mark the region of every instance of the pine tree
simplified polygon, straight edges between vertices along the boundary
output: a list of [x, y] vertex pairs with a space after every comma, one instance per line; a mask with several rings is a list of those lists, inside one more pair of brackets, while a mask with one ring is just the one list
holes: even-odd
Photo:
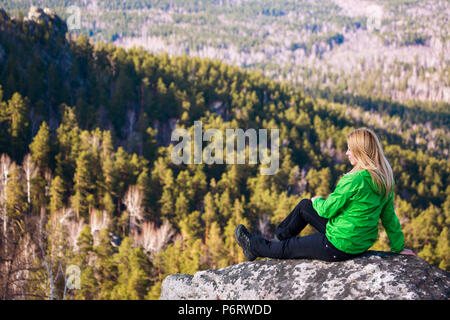
[[180, 253], [181, 257], [179, 262], [180, 266], [181, 273], [193, 274], [197, 271], [201, 269], [201, 263], [204, 250], [203, 245], [201, 239], [194, 239], [189, 244], [189, 250], [182, 250]]
[[175, 197], [173, 193], [173, 189], [174, 183], [173, 175], [171, 170], [167, 170], [165, 176], [163, 190], [162, 195], [159, 201], [158, 201], [161, 207], [160, 212], [161, 210], [161, 219], [168, 219], [172, 224], [175, 217]]
[[27, 212], [28, 208], [27, 198], [26, 193], [24, 189], [23, 181], [20, 167], [13, 163], [12, 164], [9, 172], [8, 181], [6, 186], [5, 195], [5, 205], [7, 214], [10, 219], [17, 219], [23, 216]]
[[220, 218], [220, 224], [222, 225], [231, 218], [233, 209], [232, 200], [230, 196], [228, 188], [219, 196], [218, 192], [214, 195], [215, 199], [216, 206], [219, 210], [218, 215]]
[[114, 248], [111, 244], [108, 228], [103, 228], [105, 229], [100, 230], [99, 239], [98, 245], [94, 249], [97, 257], [96, 266], [96, 277], [100, 286], [98, 295], [98, 299], [111, 299], [111, 293], [117, 281], [118, 274], [117, 273], [117, 265], [114, 263], [113, 258], [115, 252]]
[[183, 218], [187, 216], [190, 209], [189, 202], [184, 193], [185, 192], [179, 192], [175, 203], [175, 216], [174, 218], [177, 225]]
[[179, 223], [180, 228], [183, 239], [186, 243], [186, 246], [189, 247], [189, 244], [194, 242], [199, 236], [201, 231], [200, 220], [199, 222], [200, 212], [198, 211], [193, 211], [192, 213], [188, 214], [186, 213]]
[[118, 277], [117, 282], [111, 293], [111, 299], [120, 299], [135, 300], [142, 299], [146, 296], [151, 285], [149, 277], [151, 273], [152, 265], [141, 248], [137, 248], [133, 249], [131, 239], [125, 236], [118, 251], [114, 256], [114, 261], [116, 262], [118, 270]]
[[146, 133], [144, 141], [144, 149], [143, 153], [144, 157], [150, 161], [150, 162], [154, 162], [155, 159], [157, 155], [158, 146], [157, 139], [156, 140], [158, 130], [151, 128], [153, 127], [148, 127], [146, 131]]
[[201, 217], [202, 220], [205, 226], [205, 230], [204, 235], [205, 243], [208, 247], [208, 238], [211, 231], [210, 230], [212, 223], [218, 221], [217, 212], [212, 194], [209, 191], [205, 196], [203, 201], [204, 205], [204, 211]]
[[94, 268], [92, 264], [91, 266], [91, 261], [94, 254], [93, 247], [93, 239], [89, 225], [85, 225], [81, 231], [77, 240], [78, 254], [73, 258], [72, 263], [78, 266], [81, 270], [80, 289], [76, 293], [76, 299], [83, 299], [90, 300], [96, 298], [97, 295], [98, 285], [97, 281], [94, 275]]
[[240, 224], [250, 227], [248, 221], [244, 216], [244, 209], [243, 205], [244, 201], [244, 196], [240, 200], [236, 198], [234, 202], [231, 219], [230, 217], [224, 231], [224, 248], [227, 255], [229, 265], [245, 261], [241, 247], [237, 243], [234, 234], [236, 227]]
[[46, 122], [43, 121], [38, 132], [34, 137], [32, 142], [30, 145], [30, 149], [32, 158], [39, 168], [41, 173], [44, 172], [44, 169], [47, 168], [50, 162], [51, 152], [50, 129]]
[[107, 212], [109, 216], [113, 216], [114, 213], [116, 208], [115, 207], [114, 201], [113, 198], [109, 192], [105, 193], [102, 200], [103, 208]]
[[142, 192], [142, 206], [144, 213], [144, 217], [148, 220], [152, 220], [152, 219], [156, 214], [153, 208], [152, 207], [151, 187], [150, 182], [149, 171], [147, 167], [145, 167], [139, 175], [137, 179], [137, 185], [140, 189]]
[[74, 109], [64, 104], [59, 107], [61, 107], [63, 114], [62, 122], [56, 131], [57, 131], [57, 153], [55, 157], [56, 167], [55, 171], [56, 175], [60, 176], [66, 185], [65, 187], [69, 190], [72, 188], [73, 179], [76, 167], [76, 163], [80, 148], [80, 131], [75, 117]]
[[52, 181], [49, 193], [50, 197], [50, 210], [51, 212], [55, 212], [61, 209], [65, 206], [65, 194], [66, 192], [64, 184], [62, 180], [59, 176], [56, 176]]
[[92, 154], [86, 151], [82, 151], [79, 155], [76, 162], [76, 169], [74, 177], [74, 188], [75, 194], [73, 200], [73, 205], [77, 213], [77, 217], [83, 216], [81, 217], [87, 218], [90, 211], [95, 205], [94, 200], [95, 189], [96, 187], [94, 183], [95, 181], [92, 175]]
[[194, 166], [195, 170], [194, 174], [191, 180], [192, 180], [191, 184], [194, 191], [193, 197], [191, 198], [194, 204], [196, 204], [202, 201], [208, 189], [208, 180], [206, 175], [204, 171], [204, 165], [202, 164], [200, 165], [196, 165]]
[[320, 195], [324, 197], [328, 196], [330, 192], [331, 182], [331, 171], [329, 167], [318, 170], [312, 169], [308, 172], [306, 177], [308, 184], [308, 188], [311, 194], [316, 195]]
[[222, 237], [222, 233], [220, 227], [218, 223], [214, 221], [210, 226], [207, 232], [207, 235], [205, 241], [205, 246], [207, 249], [207, 256], [209, 260], [208, 263], [213, 269], [217, 268], [221, 268], [227, 266], [227, 259]]
[[440, 260], [439, 267], [440, 268], [444, 270], [450, 270], [450, 236], [447, 225], [446, 227], [445, 225], [441, 232], [438, 239], [437, 238], [436, 253], [439, 260]]
[[29, 102], [28, 98], [24, 98], [16, 91], [8, 102], [7, 112], [10, 119], [11, 152], [11, 154], [15, 160], [19, 160], [21, 161], [27, 147], [29, 136], [29, 121], [28, 116]]
[[133, 95], [135, 95], [135, 87], [133, 86], [133, 82], [130, 77], [131, 75], [126, 72], [125, 68], [121, 68], [118, 73], [117, 79], [115, 82], [114, 90], [113, 94], [111, 98], [110, 111], [111, 119], [114, 126], [116, 136], [123, 138], [122, 131], [122, 127], [125, 123], [126, 115], [126, 110], [128, 101], [132, 101]]
[[113, 154], [109, 152], [105, 152], [104, 146], [100, 157], [100, 161], [102, 168], [102, 172], [103, 180], [100, 185], [102, 191], [104, 195], [104, 200], [107, 195], [112, 199], [110, 200], [113, 201], [113, 195], [115, 188], [116, 177], [115, 174], [116, 174], [114, 166]]
[[8, 106], [6, 102], [2, 101], [3, 97], [3, 92], [1, 84], [0, 86], [0, 154], [1, 154], [5, 152], [9, 152], [10, 148], [11, 139], [10, 136], [10, 124], [8, 112]]

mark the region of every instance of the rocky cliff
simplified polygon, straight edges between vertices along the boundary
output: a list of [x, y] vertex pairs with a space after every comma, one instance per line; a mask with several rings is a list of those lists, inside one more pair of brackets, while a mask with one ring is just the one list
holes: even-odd
[[387, 252], [369, 251], [360, 257], [342, 262], [326, 262], [315, 260], [285, 260], [267, 259], [241, 263], [217, 270], [208, 270], [197, 272], [193, 276], [185, 274], [176, 274], [170, 275], [163, 281], [160, 299], [285, 299], [432, 299], [450, 299], [450, 274], [429, 264], [418, 257], [399, 255]]

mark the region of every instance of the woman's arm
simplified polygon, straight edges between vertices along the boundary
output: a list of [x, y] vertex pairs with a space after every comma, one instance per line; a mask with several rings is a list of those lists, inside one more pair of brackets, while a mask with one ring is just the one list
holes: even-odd
[[347, 200], [353, 196], [357, 191], [362, 181], [361, 180], [362, 178], [358, 175], [355, 174], [351, 175], [343, 176], [339, 181], [334, 191], [330, 194], [326, 200], [320, 196], [316, 196], [312, 198], [313, 207], [317, 212], [319, 216], [329, 219], [333, 217], [338, 214], [339, 210], [346, 204]]
[[393, 200], [393, 192], [390, 192], [388, 200], [382, 209], [380, 217], [384, 228], [387, 234], [390, 241], [390, 246], [392, 251], [398, 253], [402, 252], [404, 248], [404, 236], [397, 216], [395, 212]]

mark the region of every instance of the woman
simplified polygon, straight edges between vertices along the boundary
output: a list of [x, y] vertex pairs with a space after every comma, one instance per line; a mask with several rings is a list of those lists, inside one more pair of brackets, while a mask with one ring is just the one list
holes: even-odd
[[[260, 236], [250, 234], [242, 224], [235, 229], [235, 236], [238, 243], [243, 249], [247, 260], [251, 261], [259, 257], [265, 257], [281, 259], [291, 259], [305, 258], [318, 259], [326, 261], [341, 261], [353, 258], [367, 251], [377, 241], [378, 229], [378, 222], [380, 218], [389, 238], [391, 250], [396, 253], [411, 255], [416, 255], [410, 250], [404, 248], [404, 238], [399, 221], [394, 210], [393, 197], [394, 182], [392, 170], [383, 152], [381, 143], [375, 133], [367, 128], [359, 128], [351, 132], [347, 137], [348, 149], [346, 153], [353, 168], [339, 180], [334, 191], [325, 199], [321, 196], [315, 196], [310, 199], [302, 199], [287, 217], [280, 223], [275, 232], [275, 239], [271, 241], [265, 239]], [[302, 237], [297, 236], [309, 223], [320, 232]]]

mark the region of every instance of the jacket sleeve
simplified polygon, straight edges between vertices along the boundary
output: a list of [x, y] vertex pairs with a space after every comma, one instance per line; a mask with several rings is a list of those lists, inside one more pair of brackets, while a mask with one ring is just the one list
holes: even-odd
[[344, 175], [339, 181], [334, 191], [330, 194], [326, 200], [322, 197], [315, 198], [312, 204], [314, 209], [317, 211], [318, 215], [324, 218], [330, 219], [337, 215], [342, 207], [346, 204], [347, 200], [349, 199], [356, 193], [361, 182], [361, 176], [354, 174], [350, 174], [348, 175]]
[[395, 212], [393, 200], [393, 192], [391, 192], [389, 196], [388, 200], [382, 209], [380, 217], [384, 228], [387, 234], [390, 241], [390, 245], [391, 251], [398, 253], [404, 249], [404, 237], [399, 220]]

